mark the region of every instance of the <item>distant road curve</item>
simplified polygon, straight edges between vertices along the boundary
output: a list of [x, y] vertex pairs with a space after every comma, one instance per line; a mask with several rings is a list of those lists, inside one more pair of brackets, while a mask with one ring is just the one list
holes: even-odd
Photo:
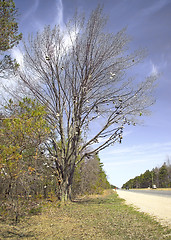
[[[171, 229], [171, 199], [170, 194], [168, 195], [158, 195], [150, 192], [146, 193], [145, 192], [150, 190], [121, 190], [117, 190], [117, 194], [118, 194], [120, 198], [122, 198], [126, 200], [126, 204], [132, 205], [138, 208], [138, 210], [149, 214], [155, 217], [155, 219], [159, 221], [161, 224], [169, 226]], [[150, 191], [155, 191], [157, 190], [152, 190]]]
[[154, 190], [148, 189], [142, 190], [141, 188], [140, 190], [138, 189], [135, 190], [131, 189], [127, 191], [133, 192], [147, 194], [149, 194], [161, 196], [170, 197], [171, 199], [171, 191], [165, 190], [160, 190], [152, 189]]

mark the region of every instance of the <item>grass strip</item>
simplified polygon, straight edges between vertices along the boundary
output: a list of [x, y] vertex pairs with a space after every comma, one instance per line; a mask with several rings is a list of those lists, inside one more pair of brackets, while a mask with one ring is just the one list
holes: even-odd
[[171, 239], [171, 229], [168, 228], [161, 225], [148, 215], [137, 211], [132, 207], [124, 204], [124, 200], [119, 198], [112, 190], [105, 191], [105, 194], [98, 196], [91, 196], [83, 197], [67, 204], [60, 205], [59, 202], [43, 202], [42, 212], [41, 214], [28, 217], [21, 220], [19, 224], [15, 226], [8, 223], [0, 221], [0, 239], [18, 239], [63, 240], [80, 240], [85, 239], [98, 240], [129, 240], [127, 239], [135, 240], [148, 240]]

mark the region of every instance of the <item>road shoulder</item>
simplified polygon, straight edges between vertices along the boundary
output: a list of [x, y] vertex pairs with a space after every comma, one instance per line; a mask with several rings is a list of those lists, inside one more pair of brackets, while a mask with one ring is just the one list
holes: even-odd
[[161, 196], [157, 196], [149, 195], [141, 193], [137, 193], [124, 190], [117, 190], [117, 195], [118, 193], [119, 197], [125, 199], [127, 205], [132, 205], [138, 209], [139, 211], [150, 214], [152, 216], [163, 225], [168, 226], [171, 228], [171, 198], [169, 198]]

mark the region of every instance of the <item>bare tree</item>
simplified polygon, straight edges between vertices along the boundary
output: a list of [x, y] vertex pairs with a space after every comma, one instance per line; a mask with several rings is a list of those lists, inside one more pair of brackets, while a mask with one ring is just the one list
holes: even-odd
[[[91, 14], [87, 21], [83, 15], [75, 14], [74, 18], [63, 29], [56, 25], [52, 30], [49, 26], [44, 28], [43, 32], [29, 38], [28, 42], [23, 44], [25, 49], [23, 64], [19, 71], [19, 79], [42, 104], [46, 105], [49, 115], [48, 119], [56, 130], [55, 134], [51, 141], [53, 148], [51, 151], [56, 168], [59, 174], [60, 190], [60, 199], [67, 199], [70, 195], [70, 191], [74, 170], [76, 165], [85, 158], [89, 158], [91, 154], [96, 153], [116, 142], [121, 142], [124, 126], [126, 124], [136, 124], [136, 117], [146, 113], [146, 110], [153, 102], [151, 95], [153, 84], [157, 76], [151, 76], [136, 84], [135, 78], [126, 78], [126, 70], [132, 67], [143, 59], [143, 51], [138, 51], [128, 54], [128, 45], [130, 40], [126, 34], [126, 28], [115, 34], [107, 33], [103, 30], [108, 19], [102, 14], [102, 10], [99, 6]], [[93, 127], [96, 133], [92, 136], [94, 131], [89, 133]], [[91, 145], [98, 142], [99, 144]]]

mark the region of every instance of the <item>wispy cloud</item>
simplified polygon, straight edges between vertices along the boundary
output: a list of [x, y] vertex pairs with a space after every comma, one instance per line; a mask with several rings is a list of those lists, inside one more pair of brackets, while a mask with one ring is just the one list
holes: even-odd
[[116, 144], [115, 149], [110, 149], [110, 148], [106, 151], [100, 153], [101, 158], [104, 163], [105, 167], [110, 168], [118, 166], [129, 165], [129, 167], [133, 166], [133, 167], [137, 166], [137, 167], [142, 164], [146, 166], [147, 168], [154, 167], [161, 163], [165, 160], [167, 156], [171, 156], [171, 142], [156, 142], [152, 143], [144, 144], [130, 146], [130, 147], [117, 146]]
[[158, 75], [158, 69], [156, 65], [152, 63], [151, 74], [151, 75], [155, 76]]
[[127, 165], [136, 164], [147, 161], [144, 159], [138, 160], [140, 159], [136, 160], [124, 161], [119, 161], [107, 162], [106, 161], [105, 166], [111, 166], [109, 167], [116, 166], [120, 166], [125, 165], [123, 166]]
[[60, 27], [63, 27], [64, 26], [63, 11], [63, 5], [62, 0], [56, 0], [56, 7], [57, 11], [56, 16], [52, 25], [60, 25]]
[[38, 8], [39, 6], [39, 1], [41, 0], [35, 0], [34, 3], [31, 8], [29, 8], [27, 12], [25, 12], [22, 18], [22, 21], [25, 21], [29, 16], [30, 18], [30, 15], [34, 14]]
[[142, 15], [144, 16], [151, 15], [155, 13], [161, 9], [162, 8], [170, 2], [167, 0], [158, 0], [160, 1], [155, 1], [152, 3], [154, 4], [142, 10]]
[[151, 74], [154, 76], [158, 75], [158, 70], [156, 65], [152, 64], [152, 67]]
[[152, 152], [165, 151], [171, 152], [171, 142], [159, 143], [161, 142], [154, 142], [156, 143], [137, 145], [132, 145], [134, 146], [123, 148], [125, 147], [119, 148], [117, 148], [111, 151], [110, 150], [110, 154], [123, 154], [128, 153], [137, 154], [135, 155], [140, 154], [138, 155], [142, 154], [145, 154], [150, 151], [152, 154]]

